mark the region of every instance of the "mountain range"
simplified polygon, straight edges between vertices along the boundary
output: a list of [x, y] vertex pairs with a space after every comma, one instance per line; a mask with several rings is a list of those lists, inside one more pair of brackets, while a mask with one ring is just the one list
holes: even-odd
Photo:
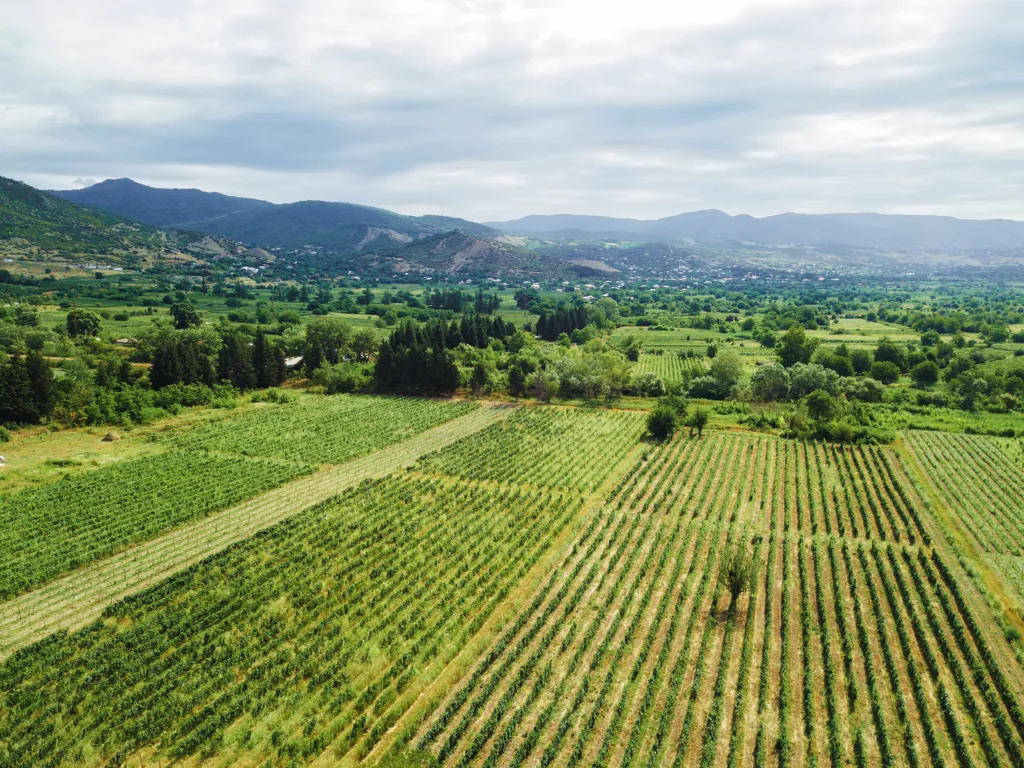
[[305, 201], [283, 204], [192, 189], [164, 189], [147, 186], [129, 179], [111, 179], [79, 190], [51, 191], [53, 195], [77, 204], [108, 211], [160, 228], [193, 230], [226, 237], [244, 243], [263, 247], [292, 249], [315, 246], [341, 251], [360, 252], [394, 244], [403, 244], [425, 236], [456, 230], [487, 237], [501, 236], [499, 232], [489, 227], [461, 219], [439, 216], [407, 216], [379, 208], [339, 202]]
[[720, 210], [710, 209], [650, 220], [577, 215], [534, 215], [510, 221], [489, 222], [489, 226], [509, 235], [546, 238], [606, 238], [660, 242], [691, 240], [699, 242], [729, 241], [774, 245], [838, 245], [867, 248], [1011, 248], [1024, 246], [1024, 222], [1003, 219], [969, 220], [938, 216], [877, 214], [873, 213], [803, 214], [788, 213], [760, 218], [747, 215], [730, 215]]

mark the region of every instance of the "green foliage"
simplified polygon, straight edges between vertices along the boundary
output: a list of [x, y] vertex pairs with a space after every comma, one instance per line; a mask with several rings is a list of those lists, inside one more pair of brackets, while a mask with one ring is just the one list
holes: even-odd
[[710, 419], [710, 414], [707, 408], [699, 405], [692, 413], [685, 424], [690, 427], [700, 436]]
[[870, 377], [884, 384], [892, 384], [899, 380], [900, 374], [900, 369], [898, 365], [888, 360], [876, 360], [871, 364], [870, 371]]
[[751, 394], [754, 399], [766, 402], [780, 401], [787, 398], [790, 386], [790, 378], [787, 369], [780, 364], [772, 363], [759, 366], [752, 375], [750, 384]]
[[663, 441], [669, 438], [674, 434], [677, 424], [678, 417], [675, 409], [667, 405], [657, 405], [649, 414], [647, 418], [647, 431], [655, 440]]
[[774, 350], [780, 362], [784, 367], [788, 368], [798, 363], [808, 363], [818, 344], [816, 339], [808, 338], [803, 327], [794, 325], [781, 336], [775, 345]]
[[67, 334], [73, 338], [88, 337], [95, 337], [99, 335], [101, 330], [101, 324], [99, 316], [92, 312], [80, 309], [75, 309], [68, 313], [66, 321]]

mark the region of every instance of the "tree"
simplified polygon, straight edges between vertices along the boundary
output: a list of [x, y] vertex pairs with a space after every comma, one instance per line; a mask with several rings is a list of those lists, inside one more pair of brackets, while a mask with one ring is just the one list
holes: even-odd
[[742, 544], [734, 544], [728, 548], [724, 556], [724, 561], [721, 567], [721, 572], [726, 588], [730, 595], [730, 611], [734, 610], [740, 595], [749, 589], [754, 575], [754, 563], [746, 549]]
[[798, 400], [815, 390], [822, 390], [830, 394], [837, 394], [840, 378], [836, 372], [815, 363], [807, 364], [797, 363], [789, 369], [790, 383], [790, 398]]
[[172, 304], [169, 311], [173, 319], [175, 328], [182, 330], [200, 326], [202, 322], [201, 318], [194, 306], [189, 302], [181, 302]]
[[773, 363], [759, 366], [755, 371], [751, 379], [751, 395], [758, 400], [768, 402], [783, 400], [787, 397], [790, 385], [790, 378], [787, 369], [778, 363]]
[[777, 342], [775, 346], [775, 351], [782, 365], [788, 368], [798, 363], [808, 363], [818, 343], [816, 339], [808, 339], [804, 327], [794, 324]]
[[512, 363], [508, 368], [508, 373], [509, 391], [515, 397], [521, 397], [526, 388], [526, 374], [519, 363]]
[[80, 309], [74, 309], [67, 314], [66, 324], [67, 332], [72, 338], [89, 337], [95, 337], [99, 335], [101, 328], [100, 318], [95, 314], [89, 311]]
[[348, 323], [339, 318], [327, 317], [317, 317], [307, 324], [305, 330], [305, 344], [304, 357], [311, 356], [315, 358], [318, 354], [322, 356], [322, 360], [318, 361], [316, 367], [310, 367], [309, 361], [304, 359], [307, 369], [311, 372], [317, 368], [321, 362], [326, 362], [332, 365], [337, 363], [349, 352], [353, 337], [352, 330]]
[[377, 351], [379, 345], [376, 334], [370, 328], [359, 328], [352, 335], [350, 347], [353, 355], [357, 361], [364, 362], [369, 362], [373, 356]]
[[653, 438], [659, 441], [665, 440], [669, 438], [674, 434], [677, 424], [677, 415], [674, 409], [666, 405], [657, 405], [649, 414], [647, 420], [647, 427], [648, 431]]
[[0, 361], [0, 423], [13, 424], [37, 422], [39, 416], [34, 407], [32, 384], [27, 372], [24, 358], [12, 356], [5, 362]]
[[687, 422], [687, 426], [691, 427], [692, 431], [696, 431], [698, 437], [702, 436], [702, 432], [710, 418], [709, 411], [703, 407], [699, 407], [694, 410]]
[[229, 381], [239, 389], [253, 389], [256, 385], [256, 376], [253, 364], [252, 350], [246, 338], [237, 332], [224, 333], [218, 358], [217, 373], [219, 379]]
[[527, 388], [538, 400], [549, 401], [556, 395], [559, 390], [561, 385], [559, 377], [554, 371], [546, 369], [541, 369], [528, 376], [526, 384]]
[[710, 366], [710, 373], [722, 387], [732, 389], [737, 385], [742, 374], [743, 366], [741, 358], [735, 350], [726, 350], [719, 353], [713, 360]]
[[864, 349], [856, 348], [850, 352], [849, 357], [851, 365], [855, 374], [861, 375], [867, 372], [870, 368], [872, 361], [870, 352]]
[[924, 360], [913, 367], [911, 371], [911, 375], [915, 382], [920, 386], [925, 386], [934, 384], [938, 381], [939, 375], [939, 369], [936, 363], [930, 360]]
[[907, 370], [907, 353], [905, 349], [894, 342], [887, 338], [883, 338], [879, 343], [874, 354], [874, 361], [888, 362], [893, 363], [902, 372]]
[[688, 401], [683, 395], [676, 393], [670, 393], [659, 398], [658, 404], [672, 408], [676, 414], [677, 418], [680, 423], [685, 422], [688, 408]]
[[893, 384], [899, 379], [900, 373], [900, 369], [895, 363], [885, 360], [877, 360], [870, 366], [870, 373], [871, 377], [885, 384]]
[[630, 387], [634, 394], [643, 397], [660, 397], [665, 394], [665, 384], [662, 378], [649, 371], [635, 375], [632, 381]]
[[815, 390], [805, 397], [805, 402], [809, 415], [820, 424], [831, 420], [835, 415], [837, 411], [837, 403], [834, 397], [827, 392], [820, 390]]

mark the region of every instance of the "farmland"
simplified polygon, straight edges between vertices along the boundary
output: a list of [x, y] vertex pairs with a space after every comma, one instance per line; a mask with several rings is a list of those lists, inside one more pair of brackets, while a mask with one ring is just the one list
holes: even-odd
[[[642, 417], [626, 411], [539, 407], [514, 409], [417, 458], [414, 454], [331, 494], [278, 495], [292, 513], [112, 606], [84, 629], [24, 647], [0, 666], [0, 763], [100, 765], [119, 755], [126, 764], [179, 760], [246, 765], [373, 765], [394, 749], [426, 749], [445, 766], [1019, 765], [1024, 763], [1021, 669], [984, 599], [944, 545], [943, 524], [919, 489], [956, 487], [936, 470], [921, 478], [895, 448], [804, 443], [746, 432], [708, 432], [698, 439], [682, 433], [661, 445], [641, 442]], [[912, 433], [907, 442], [925, 465], [941, 451], [956, 452], [977, 489], [958, 510], [998, 556], [1011, 554], [1016, 446], [982, 438]], [[279, 463], [292, 447], [270, 426], [247, 446], [229, 419], [161, 437], [210, 457]], [[739, 547], [751, 558], [748, 585], [732, 594], [725, 571]], [[239, 424], [267, 425], [275, 409], [238, 414]], [[379, 438], [365, 437], [367, 467], [404, 443], [372, 453]]]
[[957, 517], [964, 531], [984, 554], [988, 560], [1016, 589], [1019, 598], [1024, 598], [1024, 498], [1024, 475], [1022, 471], [1019, 444], [1012, 440], [968, 435], [924, 432], [908, 432], [908, 442], [930, 476], [944, 503]]
[[641, 353], [635, 368], [637, 373], [652, 373], [660, 377], [667, 383], [680, 383], [687, 377], [693, 377], [703, 375], [706, 371], [705, 358], [695, 357], [683, 358], [672, 352], [660, 352], [654, 353]]

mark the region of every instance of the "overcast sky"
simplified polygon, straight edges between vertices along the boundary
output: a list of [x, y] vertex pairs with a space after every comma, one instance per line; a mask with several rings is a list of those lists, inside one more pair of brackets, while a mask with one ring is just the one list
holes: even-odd
[[735, 213], [874, 211], [1024, 219], [1024, 11], [1021, 0], [228, 0], [0, 0], [0, 173], [42, 187], [69, 188], [103, 178], [126, 176], [158, 186], [196, 187], [283, 202], [305, 199], [345, 200], [414, 213], [434, 212], [495, 221], [533, 213], [586, 213], [650, 218], [714, 206]]

